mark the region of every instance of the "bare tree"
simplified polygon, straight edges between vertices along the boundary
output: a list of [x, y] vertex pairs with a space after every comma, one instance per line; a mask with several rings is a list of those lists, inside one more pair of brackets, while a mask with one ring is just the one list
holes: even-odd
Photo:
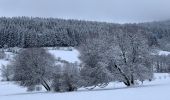
[[108, 38], [102, 37], [98, 37], [100, 38], [87, 39], [85, 43], [81, 45], [78, 49], [80, 53], [80, 58], [82, 62], [83, 67], [82, 65], [81, 74], [83, 80], [84, 78], [84, 87], [91, 87], [92, 85], [92, 88], [88, 88], [90, 89], [93, 89], [93, 87], [100, 86], [106, 85], [107, 84], [112, 81], [113, 81], [113, 76], [108, 68], [108, 64], [106, 60], [107, 59], [106, 54], [107, 56], [107, 52], [110, 48], [110, 44], [108, 44], [107, 39]]
[[54, 91], [58, 92], [73, 91], [77, 90], [80, 86], [79, 81], [81, 80], [80, 78], [80, 74], [77, 64], [73, 63], [64, 63], [64, 65], [62, 66], [56, 66], [55, 70], [56, 69], [55, 73], [54, 71], [52, 86], [54, 90]]
[[50, 86], [48, 82], [51, 79], [52, 75], [51, 76], [53, 69], [55, 60], [53, 56], [44, 49], [42, 48], [27, 48], [29, 49], [25, 49], [20, 52], [15, 59], [15, 63], [14, 61], [13, 66], [15, 67], [14, 72], [14, 78], [12, 78], [16, 81], [18, 81], [19, 85], [24, 86], [29, 88], [31, 87], [35, 87], [37, 85], [43, 85], [46, 90], [49, 91], [51, 90]]
[[5, 54], [4, 50], [1, 49], [0, 52], [0, 59], [4, 59], [5, 58]]
[[5, 65], [7, 66], [3, 65], [2, 66], [0, 70], [1, 71], [1, 75], [4, 81], [8, 81], [12, 80], [13, 74], [14, 74], [13, 71], [13, 67], [10, 65]]
[[120, 70], [124, 73], [126, 74], [124, 75], [123, 75], [126, 81], [124, 83], [128, 86], [135, 84], [135, 80], [139, 80], [142, 81], [146, 79], [151, 79], [153, 74], [152, 73], [153, 70], [151, 64], [149, 48], [147, 44], [148, 44], [146, 38], [142, 35], [142, 31], [138, 30], [138, 31], [134, 33], [128, 32], [123, 32], [117, 33], [117, 40], [116, 38], [117, 46], [118, 50], [116, 59], [115, 60], [116, 65], [119, 66]]
[[118, 32], [113, 35], [104, 35], [100, 37], [92, 39], [90, 39], [80, 46], [78, 50], [80, 51], [80, 58], [82, 62], [83, 66], [81, 74], [83, 75], [86, 83], [87, 81], [87, 86], [97, 86], [104, 85], [112, 81], [119, 81], [124, 82], [125, 85], [130, 86], [135, 84], [135, 81], [140, 80], [138, 81], [143, 81], [147, 79], [151, 79], [153, 75], [150, 59], [149, 49], [147, 45], [148, 44], [146, 39], [142, 34], [142, 32], [138, 31], [130, 33], [124, 32], [122, 30], [118, 30]]
[[164, 55], [154, 55], [153, 59], [155, 67], [155, 72], [159, 72], [160, 73], [164, 72], [168, 72], [168, 67], [169, 63], [168, 65], [169, 59], [168, 61], [168, 56]]

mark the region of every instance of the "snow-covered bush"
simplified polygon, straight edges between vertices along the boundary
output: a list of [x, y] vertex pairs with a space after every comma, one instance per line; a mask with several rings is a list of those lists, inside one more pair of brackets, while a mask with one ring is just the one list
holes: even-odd
[[80, 75], [79, 70], [77, 65], [73, 63], [64, 63], [64, 65], [62, 66], [56, 66], [56, 70], [53, 75], [53, 77], [52, 86], [54, 91], [59, 92], [73, 91], [77, 90], [80, 86], [79, 82], [81, 79], [80, 80]]
[[13, 64], [14, 68], [14, 75], [13, 79], [15, 82], [16, 80], [19, 85], [24, 86], [28, 88], [28, 90], [34, 90], [36, 85], [43, 85], [46, 90], [49, 91], [51, 90], [50, 86], [48, 82], [51, 78], [54, 65], [55, 60], [53, 56], [44, 49], [42, 48], [27, 48], [29, 49], [24, 49], [17, 55]]
[[112, 74], [109, 69], [107, 64], [105, 62], [106, 51], [108, 48], [106, 46], [106, 41], [101, 38], [100, 39], [96, 38], [94, 39], [90, 39], [86, 40], [86, 43], [82, 44], [78, 49], [80, 53], [80, 58], [82, 62], [82, 66], [83, 66], [81, 70], [81, 75], [84, 81], [83, 84], [84, 82], [83, 86], [86, 87], [93, 86], [97, 86], [102, 84], [106, 84], [114, 80]]
[[13, 66], [11, 65], [5, 65], [7, 66], [3, 65], [2, 64], [1, 70], [0, 68], [2, 79], [3, 77], [3, 81], [11, 81], [13, 77], [14, 73], [13, 72]]
[[5, 57], [6, 56], [4, 51], [2, 50], [0, 50], [0, 59], [4, 59]]

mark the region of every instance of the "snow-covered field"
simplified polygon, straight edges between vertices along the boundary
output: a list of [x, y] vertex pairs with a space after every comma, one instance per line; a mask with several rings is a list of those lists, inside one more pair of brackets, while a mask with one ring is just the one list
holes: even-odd
[[170, 52], [166, 51], [161, 51], [160, 50], [159, 55], [167, 55], [165, 56], [170, 55]]
[[[26, 88], [21, 87], [12, 82], [0, 82], [0, 100], [170, 100], [170, 75], [165, 73], [156, 73], [153, 81], [149, 82], [150, 81], [146, 81], [141, 85], [132, 87], [128, 87], [128, 88], [121, 83], [111, 83], [105, 88], [97, 88], [91, 91], [89, 91], [85, 89], [78, 89], [80, 90], [73, 92], [59, 93], [55, 93], [49, 92], [51, 93], [45, 91], [29, 92], [26, 91]], [[54, 55], [56, 56], [54, 57], [59, 57], [64, 60], [68, 60], [71, 62], [79, 61], [77, 57], [78, 56], [78, 52], [75, 50], [71, 51], [53, 50], [48, 51]], [[2, 64], [6, 65], [8, 62], [4, 60], [0, 60], [0, 65]]]
[[137, 87], [132, 87], [128, 88], [123, 85], [119, 83], [113, 83], [108, 86], [108, 87], [101, 89], [100, 88], [90, 91], [88, 91], [84, 89], [79, 90], [79, 91], [67, 93], [48, 93], [44, 91], [38, 92], [26, 92], [26, 88], [22, 88], [12, 83], [4, 82], [0, 82], [0, 100], [169, 100], [170, 98], [170, 76], [167, 74], [155, 74], [155, 80], [151, 82], [144, 82], [144, 84]]
[[164, 55], [165, 56], [170, 55], [170, 52], [169, 51], [165, 51], [160, 50], [156, 51], [159, 53], [156, 54], [160, 55]]
[[72, 51], [60, 50], [49, 50], [49, 52], [57, 58], [62, 58], [60, 59], [65, 60], [73, 63], [76, 62], [80, 62], [78, 58], [79, 54], [79, 52], [77, 50], [73, 49]]

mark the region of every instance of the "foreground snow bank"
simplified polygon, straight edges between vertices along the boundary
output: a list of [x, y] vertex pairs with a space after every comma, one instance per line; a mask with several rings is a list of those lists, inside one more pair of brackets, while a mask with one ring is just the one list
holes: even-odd
[[1, 89], [0, 96], [0, 100], [169, 100], [170, 83], [170, 79], [169, 74], [165, 74], [157, 73], [159, 74], [155, 74], [155, 80], [151, 82], [145, 81], [143, 86], [132, 87], [128, 88], [119, 83], [113, 83], [111, 84], [107, 87], [103, 89], [97, 89], [90, 91], [84, 90], [80, 90], [75, 92], [61, 93], [48, 93], [41, 91], [43, 92], [25, 92], [25, 88], [21, 88], [11, 83], [1, 82], [0, 85], [0, 91]]

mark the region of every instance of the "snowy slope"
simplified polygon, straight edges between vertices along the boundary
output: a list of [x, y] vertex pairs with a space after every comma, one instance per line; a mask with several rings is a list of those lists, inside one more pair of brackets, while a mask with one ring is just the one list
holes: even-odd
[[41, 91], [43, 92], [25, 92], [25, 89], [19, 87], [10, 83], [2, 82], [0, 84], [0, 91], [1, 89], [0, 96], [0, 100], [39, 100], [37, 99], [44, 100], [87, 100], [169, 100], [170, 82], [170, 78], [168, 74], [155, 74], [156, 78], [154, 81], [150, 82], [144, 82], [144, 85], [137, 87], [126, 88], [125, 86], [121, 85], [122, 84], [116, 85], [119, 83], [113, 83], [106, 88], [102, 89], [96, 89], [92, 91], [82, 90], [76, 91], [78, 92], [62, 93], [48, 93]]

